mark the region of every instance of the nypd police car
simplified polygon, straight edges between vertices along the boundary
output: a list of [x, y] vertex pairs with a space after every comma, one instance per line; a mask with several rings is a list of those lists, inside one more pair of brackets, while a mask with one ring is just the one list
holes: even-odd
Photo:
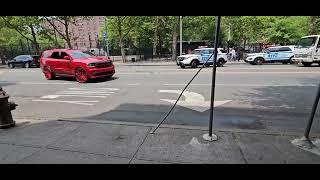
[[246, 57], [245, 62], [247, 62], [253, 65], [261, 65], [264, 63], [282, 62], [284, 64], [290, 63], [291, 64], [293, 63], [292, 59], [294, 55], [294, 46], [277, 46], [273, 47], [270, 47], [266, 49], [265, 49], [260, 53], [255, 53], [247, 54], [247, 59]]
[[[207, 67], [213, 64], [213, 59], [214, 57], [212, 55], [214, 51], [214, 48], [201, 48], [199, 49], [194, 49], [192, 52], [192, 54], [182, 55], [177, 58], [177, 65], [181, 67], [181, 68], [185, 68], [187, 66], [192, 66], [190, 67], [195, 68], [199, 65], [203, 65], [205, 62], [206, 64], [205, 65]], [[222, 48], [218, 48], [217, 51], [218, 51], [217, 58], [217, 66], [220, 67], [224, 65], [226, 63], [227, 59], [227, 55], [224, 49]], [[212, 57], [208, 60], [208, 58], [211, 56]], [[206, 63], [207, 60], [209, 61]]]

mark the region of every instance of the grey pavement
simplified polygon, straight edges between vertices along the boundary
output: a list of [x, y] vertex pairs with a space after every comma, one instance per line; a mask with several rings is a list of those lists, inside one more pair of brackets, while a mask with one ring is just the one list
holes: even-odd
[[0, 130], [0, 164], [130, 164], [223, 164], [280, 164], [303, 163], [320, 164], [320, 156], [300, 149], [289, 142], [299, 136], [279, 134], [270, 134], [259, 132], [237, 132], [215, 129], [214, 132], [218, 137], [218, 141], [212, 142], [203, 141], [202, 137], [207, 131], [198, 127], [186, 126], [177, 126], [173, 125], [160, 127], [154, 134], [149, 134], [156, 124], [131, 124], [112, 122], [106, 123], [84, 122], [77, 122], [64, 120], [44, 121], [37, 121], [19, 120], [16, 127], [8, 129]]
[[[229, 62], [223, 67], [217, 69], [216, 93], [215, 101], [232, 100], [215, 108], [214, 119], [214, 128], [219, 137], [217, 142], [207, 143], [202, 140], [202, 134], [207, 132], [209, 113], [208, 107], [202, 111], [195, 110], [187, 106], [177, 105], [163, 125], [154, 135], [149, 134], [150, 130], [164, 117], [173, 104], [162, 99], [175, 100], [179, 94], [161, 92], [161, 90], [170, 91], [181, 90], [198, 70], [190, 68], [181, 69], [173, 62], [138, 62], [134, 63], [116, 63], [116, 74], [110, 80], [81, 84], [70, 78], [60, 78], [50, 81], [45, 79], [39, 68], [21, 68], [9, 69], [3, 66], [0, 70], [0, 85], [19, 106], [12, 112], [14, 119], [19, 122], [17, 127], [6, 130], [0, 130], [0, 163], [167, 163], [319, 163], [319, 156], [302, 150], [292, 145], [289, 141], [303, 134], [310, 113], [320, 76], [320, 66], [304, 67], [295, 65], [269, 64], [254, 66], [241, 62]], [[212, 67], [203, 69], [186, 90], [203, 96], [204, 101], [210, 101]], [[319, 107], [311, 131], [312, 137], [317, 138], [320, 134]], [[181, 97], [180, 101], [184, 101], [188, 98], [197, 99], [189, 95]], [[85, 102], [88, 104], [79, 104], [73, 102]]]

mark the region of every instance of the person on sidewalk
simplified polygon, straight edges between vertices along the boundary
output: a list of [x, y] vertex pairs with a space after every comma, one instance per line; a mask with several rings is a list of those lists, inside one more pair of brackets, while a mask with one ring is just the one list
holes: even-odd
[[234, 48], [232, 48], [230, 52], [231, 60], [232, 61], [236, 61], [236, 53]]

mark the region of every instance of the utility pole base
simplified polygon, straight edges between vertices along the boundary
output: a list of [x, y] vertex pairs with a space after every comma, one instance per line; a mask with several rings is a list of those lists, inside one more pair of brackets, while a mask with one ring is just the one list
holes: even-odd
[[315, 154], [320, 155], [320, 139], [313, 141], [313, 142], [305, 137], [301, 137], [303, 138], [298, 138], [291, 141], [291, 143], [299, 148], [304, 150]]
[[311, 149], [315, 147], [316, 147], [308, 138], [304, 137], [300, 138], [298, 138], [291, 141], [292, 144], [301, 148]]
[[203, 137], [204, 140], [209, 141], [215, 141], [219, 138], [214, 134], [211, 135], [213, 136], [209, 136], [209, 134], [204, 134]]

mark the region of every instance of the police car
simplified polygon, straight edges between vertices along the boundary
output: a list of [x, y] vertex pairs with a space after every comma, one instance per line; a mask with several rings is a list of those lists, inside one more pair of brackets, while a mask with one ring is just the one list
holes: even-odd
[[291, 64], [293, 63], [292, 59], [294, 55], [294, 46], [273, 46], [275, 47], [270, 47], [266, 49], [265, 49], [260, 53], [255, 53], [247, 54], [247, 59], [246, 57], [245, 62], [247, 62], [253, 65], [261, 65], [264, 63], [282, 62], [284, 64], [290, 63]]
[[[213, 56], [210, 55], [212, 55], [214, 51], [214, 48], [200, 48], [198, 49], [194, 49], [192, 52], [192, 54], [183, 55], [178, 57], [177, 60], [177, 65], [181, 67], [181, 68], [185, 68], [187, 66], [192, 66], [190, 67], [195, 68], [199, 65], [203, 65], [207, 60], [209, 61], [204, 65], [207, 67], [213, 64]], [[217, 51], [218, 51], [217, 58], [217, 66], [220, 67], [224, 65], [226, 63], [227, 59], [227, 55], [226, 51], [222, 48], [218, 48]], [[211, 58], [209, 60], [207, 59], [211, 56]]]

